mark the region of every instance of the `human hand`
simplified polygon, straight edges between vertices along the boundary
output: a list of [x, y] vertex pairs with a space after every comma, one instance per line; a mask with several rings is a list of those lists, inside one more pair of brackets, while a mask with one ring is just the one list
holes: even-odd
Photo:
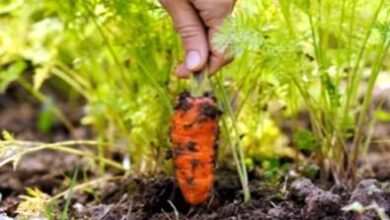
[[177, 76], [182, 78], [186, 78], [192, 73], [204, 72], [206, 69], [209, 74], [214, 74], [233, 59], [212, 44], [212, 39], [215, 35], [225, 19], [232, 13], [236, 0], [160, 0], [161, 3], [168, 12], [172, 18], [176, 31], [180, 34], [182, 42], [186, 55], [184, 63], [180, 64], [175, 71]]

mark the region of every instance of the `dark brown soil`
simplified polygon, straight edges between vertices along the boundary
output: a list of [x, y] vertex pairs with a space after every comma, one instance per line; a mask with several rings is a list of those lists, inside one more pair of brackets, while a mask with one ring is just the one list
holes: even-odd
[[[251, 184], [252, 200], [243, 205], [239, 182], [234, 173], [221, 175], [216, 180], [214, 195], [208, 203], [202, 206], [190, 207], [184, 201], [174, 179], [169, 177], [141, 178], [124, 177], [118, 180], [110, 182], [103, 189], [96, 189], [101, 200], [97, 202], [89, 202], [85, 196], [80, 196], [81, 199], [76, 198], [73, 208], [74, 218], [96, 219], [176, 219], [178, 215], [180, 219], [257, 219], [272, 220], [305, 219], [309, 220], [332, 219], [359, 219], [357, 215], [342, 211], [341, 208], [355, 201], [359, 201], [364, 205], [369, 205], [374, 201], [390, 215], [390, 192], [385, 190], [383, 185], [373, 180], [363, 180], [353, 191], [341, 186], [336, 186], [326, 191], [314, 186], [309, 179], [298, 179], [289, 184], [286, 191], [284, 183], [273, 187], [268, 186], [260, 179], [252, 179]], [[364, 214], [364, 219], [378, 219], [375, 212], [369, 211]], [[376, 193], [371, 193], [373, 188]]]
[[[378, 150], [376, 155], [370, 154], [372, 164], [376, 164], [366, 176], [377, 178], [362, 180], [353, 190], [341, 185], [335, 185], [327, 189], [323, 189], [313, 184], [310, 180], [287, 174], [272, 184], [259, 174], [250, 174], [250, 184], [252, 200], [247, 203], [243, 203], [239, 179], [234, 171], [225, 169], [216, 170], [216, 179], [213, 195], [208, 203], [202, 206], [192, 207], [186, 204], [173, 176], [161, 174], [153, 177], [147, 176], [118, 176], [102, 184], [90, 187], [88, 191], [77, 191], [73, 195], [70, 211], [71, 219], [119, 220], [124, 219], [247, 219], [274, 220], [331, 220], [362, 219], [367, 220], [380, 219], [375, 210], [369, 210], [361, 214], [342, 211], [343, 207], [354, 202], [358, 202], [365, 206], [375, 203], [390, 217], [390, 175], [387, 157], [382, 151]], [[20, 201], [18, 196], [25, 193], [26, 187], [36, 187], [50, 195], [54, 195], [64, 190], [64, 180], [72, 176], [76, 166], [92, 179], [97, 178], [96, 171], [90, 170], [88, 163], [81, 158], [51, 151], [44, 151], [24, 157], [20, 162], [17, 169], [13, 170], [11, 166], [0, 167], [0, 220], [2, 215], [14, 217], [16, 208]], [[29, 100], [19, 100], [15, 102], [15, 97], [0, 96], [0, 130], [5, 129], [15, 134], [17, 138], [26, 140], [55, 141], [83, 138], [87, 139], [90, 135], [88, 129], [80, 127], [76, 128], [76, 132], [71, 133], [58, 122], [55, 127], [49, 134], [42, 134], [38, 132], [35, 125], [39, 105]], [[76, 127], [81, 114], [81, 109], [68, 108], [64, 105], [63, 110], [67, 111]], [[59, 201], [59, 208], [64, 207], [65, 201]], [[83, 183], [83, 175], [78, 179]]]
[[[16, 170], [10, 165], [0, 167], [0, 220], [2, 212], [15, 217], [15, 211], [20, 199], [18, 196], [24, 194], [27, 188], [38, 188], [47, 194], [52, 195], [60, 191], [63, 181], [73, 173], [76, 166], [82, 166], [87, 163], [78, 157], [59, 152], [49, 151], [42, 151], [24, 156], [18, 165]], [[50, 133], [40, 133], [37, 128], [37, 121], [41, 105], [29, 96], [20, 87], [13, 85], [8, 90], [6, 94], [0, 95], [0, 132], [6, 130], [13, 134], [17, 140], [48, 142], [62, 141], [72, 139], [87, 139], [90, 135], [89, 129], [82, 127], [77, 127], [82, 112], [80, 107], [67, 106], [59, 104], [62, 111], [67, 115], [70, 122], [77, 126], [72, 132], [56, 121]], [[85, 165], [85, 172], [90, 172]]]

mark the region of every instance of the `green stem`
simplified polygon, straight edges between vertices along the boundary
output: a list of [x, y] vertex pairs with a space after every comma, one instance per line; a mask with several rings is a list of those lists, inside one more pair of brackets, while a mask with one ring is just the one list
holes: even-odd
[[[22, 77], [19, 77], [18, 80], [19, 84], [25, 89], [31, 93], [38, 101], [43, 103], [47, 103], [49, 102], [48, 98], [43, 95], [40, 91], [35, 90], [31, 84], [26, 80]], [[63, 124], [66, 128], [67, 129], [72, 133], [74, 130], [75, 129], [73, 125], [57, 106], [53, 106], [54, 110], [54, 113], [56, 116]]]
[[68, 146], [83, 145], [91, 145], [95, 146], [99, 144], [98, 142], [94, 141], [69, 141], [50, 144], [42, 143], [37, 143], [22, 141], [0, 141], [0, 146], [2, 145], [5, 149], [9, 145], [16, 145], [17, 147], [32, 146], [32, 148], [24, 149], [17, 153], [12, 157], [6, 159], [0, 162], [0, 167], [5, 164], [15, 160], [27, 154], [47, 149], [60, 151], [63, 152], [79, 156], [92, 158], [92, 159], [100, 161], [105, 164], [122, 171], [126, 171], [124, 167], [120, 164], [114, 161], [105, 158], [100, 156], [96, 156], [92, 153], [88, 153], [83, 151], [71, 148]]
[[[365, 52], [368, 40], [371, 35], [372, 31], [373, 30], [379, 14], [381, 10], [385, 0], [381, 0], [381, 1], [375, 12], [374, 16], [369, 26], [369, 28], [366, 34], [365, 35], [362, 45], [359, 51], [357, 59], [352, 71], [350, 72], [348, 76], [346, 97], [344, 109], [343, 118], [348, 118], [348, 115], [350, 111], [351, 100], [355, 99], [353, 98], [354, 94], [355, 94], [361, 78], [361, 72], [359, 75], [358, 71], [359, 67], [361, 64], [362, 59]], [[350, 29], [352, 29], [353, 23], [353, 21], [351, 21]], [[353, 38], [351, 36], [350, 41], [350, 45], [351, 43]], [[355, 1], [353, 1], [354, 6], [355, 5]], [[348, 56], [351, 57], [351, 55]]]
[[[235, 141], [231, 141], [229, 134], [227, 138], [232, 149], [233, 156], [235, 160], [236, 165], [243, 191], [244, 197], [244, 202], [248, 202], [250, 199], [250, 193], [248, 181], [248, 176], [246, 167], [245, 162], [245, 158], [243, 150], [240, 144], [238, 128], [236, 122], [237, 119], [233, 112], [229, 99], [225, 90], [221, 84], [222, 80], [218, 74], [216, 83], [221, 93], [222, 101], [224, 104], [224, 106], [227, 110], [229, 116], [231, 120], [234, 133]], [[223, 125], [225, 130], [227, 130], [227, 125], [226, 121], [223, 121]]]
[[281, 6], [282, 13], [286, 23], [288, 29], [291, 36], [295, 36], [295, 34], [291, 19], [290, 4], [289, 6], [290, 2], [289, 0], [279, 0], [279, 2]]
[[[376, 60], [372, 68], [372, 71], [368, 83], [363, 102], [361, 111], [360, 111], [358, 120], [357, 125], [355, 129], [355, 135], [352, 146], [351, 159], [349, 165], [349, 171], [350, 177], [353, 179], [353, 183], [356, 178], [355, 170], [356, 170], [359, 155], [361, 148], [360, 143], [363, 139], [363, 135], [362, 133], [364, 125], [366, 121], [368, 110], [371, 104], [373, 92], [377, 79], [390, 46], [390, 44], [384, 36], [379, 52], [377, 56], [375, 60]], [[388, 31], [388, 27], [386, 31]]]
[[[108, 49], [109, 53], [111, 54], [112, 58], [118, 69], [121, 76], [122, 76], [122, 81], [120, 78], [119, 81], [120, 83], [124, 82], [125, 79], [128, 79], [128, 77], [125, 73], [125, 71], [121, 62], [120, 62], [118, 57], [114, 49], [111, 45], [109, 40], [104, 31], [102, 26], [98, 22], [95, 14], [87, 4], [85, 1], [84, 4], [83, 4], [87, 12], [90, 16], [97, 29], [103, 40]], [[127, 86], [123, 86], [122, 89], [126, 89], [128, 88]]]
[[[110, 175], [105, 175], [105, 176], [77, 185], [73, 187], [73, 191], [79, 191], [83, 189], [99, 185], [102, 183], [107, 183], [109, 180], [118, 179], [118, 177], [113, 177]], [[50, 201], [52, 202], [57, 200], [68, 195], [71, 189], [68, 189], [52, 197]]]

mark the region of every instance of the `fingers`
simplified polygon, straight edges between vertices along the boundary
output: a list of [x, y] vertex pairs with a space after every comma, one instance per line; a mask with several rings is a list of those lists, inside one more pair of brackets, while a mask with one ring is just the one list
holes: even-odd
[[210, 75], [214, 74], [220, 70], [225, 66], [230, 63], [233, 59], [233, 57], [231, 56], [222, 55], [218, 54], [211, 54], [210, 57], [209, 65], [208, 67], [208, 71]]
[[171, 16], [176, 30], [180, 35], [186, 53], [185, 62], [179, 66], [176, 70], [176, 74], [180, 77], [187, 77], [193, 72], [199, 71], [205, 68], [208, 58], [209, 50], [208, 45], [208, 41], [204, 25], [196, 10], [191, 3], [187, 0], [159, 0], [166, 9]]
[[216, 73], [233, 60], [233, 56], [229, 51], [228, 45], [221, 45], [224, 47], [219, 47], [219, 46], [212, 42], [213, 37], [218, 33], [218, 28], [213, 26], [210, 30], [208, 35], [211, 42], [210, 43], [210, 50], [211, 52], [209, 56], [208, 70], [211, 75]]
[[207, 0], [193, 0], [194, 6], [199, 10], [200, 16], [208, 29], [207, 37], [208, 37], [210, 52], [208, 63], [208, 70], [210, 74], [213, 74], [232, 61], [233, 55], [229, 54], [227, 48], [220, 48], [212, 42], [215, 35], [216, 35], [226, 19], [230, 16], [233, 10], [235, 4], [235, 0], [215, 0], [211, 1]]
[[191, 0], [191, 1], [197, 10], [198, 9], [200, 16], [204, 22], [206, 26], [211, 27], [217, 27], [223, 24], [224, 20], [229, 16], [230, 16], [234, 8], [235, 2], [237, 1], [233, 0], [212, 0], [214, 1], [206, 0]]

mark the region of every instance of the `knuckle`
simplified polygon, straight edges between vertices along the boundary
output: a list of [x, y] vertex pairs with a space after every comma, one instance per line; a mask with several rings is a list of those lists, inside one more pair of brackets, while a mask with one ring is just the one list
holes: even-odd
[[201, 10], [201, 16], [205, 22], [208, 26], [216, 26], [220, 25], [221, 22], [232, 13], [234, 6], [234, 0], [215, 0], [213, 1], [209, 1], [206, 6], [203, 7], [203, 10]]
[[207, 0], [203, 0], [204, 3], [207, 7], [214, 8], [228, 9], [232, 8], [234, 5], [236, 1], [237, 0], [215, 0], [211, 1]]
[[203, 31], [201, 27], [198, 26], [200, 25], [192, 24], [182, 24], [184, 25], [180, 25], [176, 26], [176, 30], [184, 40], [185, 39], [196, 37], [199, 36], [202, 32]]

